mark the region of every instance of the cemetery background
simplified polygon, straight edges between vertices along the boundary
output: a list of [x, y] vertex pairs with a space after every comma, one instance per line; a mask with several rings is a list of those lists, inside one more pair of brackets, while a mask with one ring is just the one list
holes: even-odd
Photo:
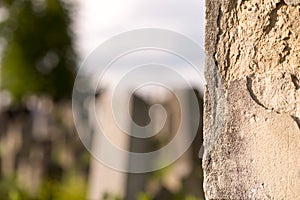
[[[38, 1], [34, 0], [20, 1], [3, 0], [0, 4], [1, 8], [0, 37], [1, 49], [0, 120], [0, 199], [7, 200], [33, 200], [52, 199], [56, 200], [73, 199], [89, 199], [96, 187], [92, 185], [91, 164], [95, 162], [77, 136], [72, 116], [71, 101], [71, 93], [78, 63], [78, 54], [74, 47], [76, 37], [71, 26], [73, 22], [72, 14], [76, 11], [76, 4], [68, 1], [52, 0]], [[193, 146], [182, 161], [185, 173], [182, 173], [182, 168], [176, 171], [176, 164], [156, 172], [139, 175], [128, 175], [127, 182], [122, 186], [125, 191], [122, 195], [115, 193], [100, 194], [96, 199], [115, 199], [126, 198], [127, 194], [134, 195], [127, 198], [148, 199], [203, 199], [201, 162], [198, 157], [198, 153], [202, 139], [201, 125], [198, 135]], [[143, 114], [151, 102], [141, 96], [135, 96], [133, 105], [137, 112]], [[131, 186], [130, 180], [142, 180], [142, 186]], [[175, 101], [162, 102], [170, 107]], [[176, 115], [176, 106], [168, 111]], [[169, 126], [165, 132], [172, 132]], [[99, 100], [103, 97], [100, 93]], [[198, 93], [200, 103], [201, 98]]]

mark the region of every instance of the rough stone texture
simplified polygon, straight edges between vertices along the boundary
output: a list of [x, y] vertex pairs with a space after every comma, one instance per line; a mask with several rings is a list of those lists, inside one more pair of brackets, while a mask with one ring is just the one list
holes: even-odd
[[221, 0], [207, 0], [206, 7], [207, 12], [206, 41], [207, 60], [205, 74], [207, 82], [205, 90], [204, 142], [205, 150], [203, 163], [204, 175], [204, 188], [207, 199], [300, 199], [300, 75], [300, 0]]
[[285, 3], [288, 5], [299, 5], [300, 3], [300, 1], [298, 0], [285, 0]]

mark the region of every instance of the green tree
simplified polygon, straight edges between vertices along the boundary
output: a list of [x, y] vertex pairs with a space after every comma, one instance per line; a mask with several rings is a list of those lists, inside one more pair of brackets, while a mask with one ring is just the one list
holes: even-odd
[[6, 46], [3, 55], [0, 78], [1, 82], [1, 88], [6, 89], [11, 92], [18, 102], [23, 96], [33, 94], [46, 94], [51, 96], [56, 100], [70, 97], [74, 81], [76, 65], [75, 65], [76, 55], [72, 45], [73, 34], [70, 28], [71, 19], [70, 21], [69, 7], [65, 2], [58, 0], [1, 0], [0, 6], [7, 11], [8, 15], [7, 19], [0, 23], [0, 34], [6, 42]]

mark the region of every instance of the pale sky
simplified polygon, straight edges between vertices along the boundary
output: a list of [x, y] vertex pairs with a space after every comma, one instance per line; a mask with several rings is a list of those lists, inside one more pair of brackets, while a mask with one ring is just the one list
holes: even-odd
[[104, 41], [117, 34], [134, 29], [143, 28], [159, 28], [172, 30], [178, 32], [187, 36], [194, 40], [201, 45], [203, 45], [204, 37], [204, 21], [205, 17], [204, 8], [205, 10], [204, 0], [77, 0], [79, 5], [75, 19], [75, 29], [78, 37], [77, 48], [80, 53], [81, 57], [85, 57], [94, 49]]
[[[81, 61], [85, 59], [91, 52], [105, 41], [115, 35], [135, 29], [146, 28], [158, 28], [171, 30], [182, 34], [193, 40], [201, 46], [204, 46], [204, 36], [205, 4], [204, 0], [76, 0], [78, 3], [78, 9], [75, 13], [75, 22], [74, 27], [77, 37], [76, 47], [79, 53]], [[189, 79], [202, 90], [203, 84], [195, 74], [186, 67], [186, 64], [182, 64], [181, 71], [180, 73]], [[174, 66], [178, 64], [177, 58], [171, 58], [167, 57], [169, 59], [167, 63]], [[136, 61], [150, 56], [150, 54], [138, 55]], [[115, 76], [116, 72], [112, 74], [108, 75], [109, 79], [116, 79], [115, 83], [119, 81]], [[159, 55], [162, 57], [166, 57], [165, 55]], [[130, 62], [135, 63], [135, 61], [128, 61]], [[170, 85], [174, 82], [170, 81]]]

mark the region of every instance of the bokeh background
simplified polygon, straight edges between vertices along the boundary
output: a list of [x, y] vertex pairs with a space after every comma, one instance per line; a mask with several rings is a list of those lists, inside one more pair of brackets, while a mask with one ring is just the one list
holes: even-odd
[[[0, 200], [53, 200], [136, 199], [140, 200], [161, 199], [179, 199], [192, 200], [203, 199], [201, 161], [198, 155], [202, 141], [202, 123], [200, 122], [197, 136], [192, 146], [188, 151], [179, 161], [164, 169], [154, 172], [136, 175], [123, 173], [126, 181], [120, 185], [115, 177], [104, 177], [113, 180], [112, 191], [108, 187], [107, 192], [99, 193], [94, 191], [108, 180], [95, 181], [93, 177], [102, 169], [97, 166], [96, 162], [82, 144], [76, 132], [73, 119], [71, 101], [72, 89], [78, 68], [83, 60], [95, 48], [107, 39], [116, 34], [138, 28], [152, 27], [168, 29], [182, 33], [196, 41], [199, 45], [203, 45], [204, 29], [204, 2], [197, 0], [179, 1], [167, 0], [162, 2], [157, 0], [150, 1], [124, 0], [99, 1], [95, 0], [0, 0], [0, 160]], [[149, 96], [136, 94], [132, 101], [132, 110], [133, 120], [140, 124], [147, 123], [148, 118], [142, 119], [150, 105], [158, 102], [166, 107], [171, 117], [162, 132], [171, 135], [175, 132], [178, 115], [178, 105], [173, 98], [161, 101], [161, 93], [156, 98], [155, 93]], [[105, 86], [98, 92], [99, 104], [104, 104], [105, 94]], [[200, 110], [202, 110], [201, 89], [196, 87], [193, 91], [198, 97]], [[159, 147], [166, 138], [160, 137], [153, 140], [151, 145]], [[122, 187], [124, 192], [118, 193], [112, 192], [114, 187]], [[138, 146], [132, 146], [137, 151], [142, 151]]]

